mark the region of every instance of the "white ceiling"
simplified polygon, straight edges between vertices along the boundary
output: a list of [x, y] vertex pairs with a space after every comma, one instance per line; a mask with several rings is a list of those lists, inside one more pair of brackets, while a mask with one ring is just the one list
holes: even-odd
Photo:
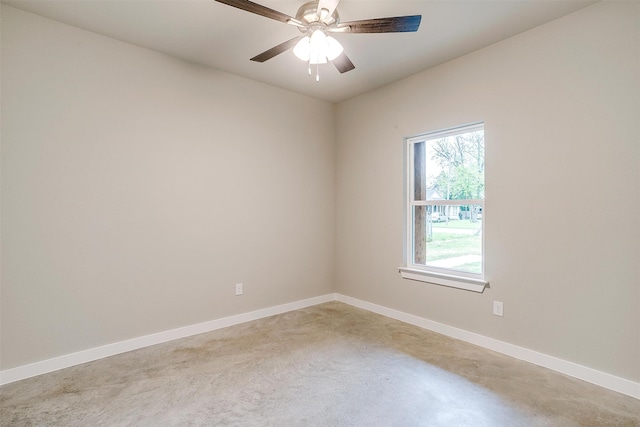
[[[264, 63], [248, 61], [251, 57], [300, 34], [297, 28], [210, 0], [1, 0], [6, 4], [97, 33], [194, 62], [331, 102], [339, 102], [494, 43], [592, 4], [595, 0], [466, 0], [341, 0], [338, 9], [342, 21], [394, 16], [422, 14], [421, 28], [415, 33], [379, 34], [335, 34], [356, 68], [342, 75], [330, 64], [320, 65], [320, 83], [307, 75], [307, 65], [288, 51]], [[306, 0], [253, 0], [258, 3], [292, 16]]]

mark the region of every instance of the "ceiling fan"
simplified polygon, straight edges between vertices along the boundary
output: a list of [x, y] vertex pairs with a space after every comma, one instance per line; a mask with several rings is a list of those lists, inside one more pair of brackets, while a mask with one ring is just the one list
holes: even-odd
[[[353, 70], [355, 66], [344, 52], [339, 42], [328, 34], [335, 33], [384, 33], [417, 32], [421, 21], [421, 15], [404, 16], [370, 19], [346, 22], [341, 22], [336, 8], [340, 0], [316, 0], [305, 3], [298, 10], [295, 17], [277, 11], [248, 0], [215, 0], [221, 3], [297, 27], [304, 34], [286, 41], [251, 58], [252, 61], [264, 62], [292, 48], [296, 56], [309, 63], [309, 74], [311, 74], [311, 66], [328, 62], [332, 62], [339, 72], [343, 73]], [[320, 79], [316, 67], [316, 81]]]

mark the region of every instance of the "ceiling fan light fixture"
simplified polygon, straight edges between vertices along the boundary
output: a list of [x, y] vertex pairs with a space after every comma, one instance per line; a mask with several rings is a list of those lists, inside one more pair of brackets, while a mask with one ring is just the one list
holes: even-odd
[[327, 57], [323, 55], [317, 56], [312, 53], [310, 56], [310, 58], [309, 63], [312, 65], [322, 64], [326, 64], [327, 62]]
[[323, 60], [323, 62], [314, 62], [317, 63], [326, 63], [326, 60], [328, 52], [328, 48], [327, 37], [323, 30], [314, 30], [310, 38], [310, 54], [311, 60], [316, 59], [319, 61]]
[[332, 61], [338, 57], [342, 53], [344, 49], [342, 45], [334, 38], [330, 36], [327, 36], [328, 51], [327, 55], [328, 61]]
[[294, 46], [293, 52], [299, 59], [303, 61], [308, 62], [310, 58], [310, 36], [305, 36]]
[[308, 62], [312, 65], [320, 64], [324, 64], [337, 58], [343, 51], [342, 45], [334, 38], [326, 35], [324, 31], [320, 30], [315, 30], [311, 35], [303, 37], [295, 46], [293, 50], [294, 54], [302, 61]]

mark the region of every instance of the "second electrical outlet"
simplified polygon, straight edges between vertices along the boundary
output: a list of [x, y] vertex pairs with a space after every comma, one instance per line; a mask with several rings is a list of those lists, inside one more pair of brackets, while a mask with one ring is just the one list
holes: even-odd
[[235, 286], [235, 292], [236, 296], [244, 294], [243, 293], [243, 284], [241, 283], [237, 283]]

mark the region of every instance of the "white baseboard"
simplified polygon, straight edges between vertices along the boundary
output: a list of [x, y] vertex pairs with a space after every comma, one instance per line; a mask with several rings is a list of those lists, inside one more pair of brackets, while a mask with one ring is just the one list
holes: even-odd
[[491, 338], [358, 299], [336, 293], [316, 297], [227, 317], [106, 345], [6, 370], [0, 372], [0, 385], [6, 384], [39, 375], [141, 348], [218, 329], [315, 305], [335, 300], [388, 317], [464, 341], [577, 378], [635, 398], [640, 400], [640, 383], [635, 382], [541, 353]]
[[599, 371], [561, 359], [521, 347], [481, 335], [436, 322], [423, 318], [350, 297], [340, 294], [336, 294], [336, 300], [363, 309], [429, 330], [516, 358], [525, 361], [559, 372], [635, 398], [640, 400], [640, 383], [632, 381]]
[[315, 305], [335, 300], [336, 294], [328, 294], [321, 296], [315, 297], [241, 314], [157, 333], [81, 351], [5, 370], [0, 371], [0, 385], [6, 384], [39, 375], [126, 352], [218, 329]]

